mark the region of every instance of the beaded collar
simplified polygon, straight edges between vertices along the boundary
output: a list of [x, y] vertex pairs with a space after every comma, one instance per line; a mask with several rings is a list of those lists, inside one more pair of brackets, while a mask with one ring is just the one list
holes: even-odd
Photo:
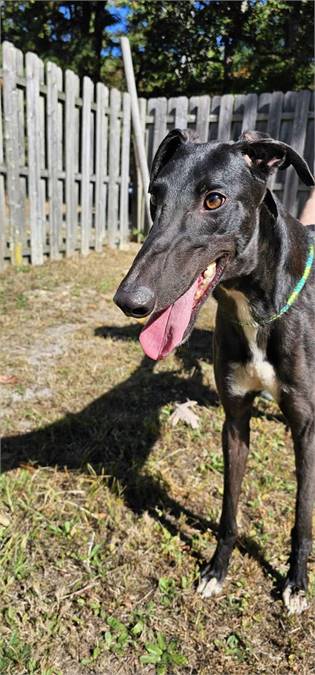
[[289, 310], [298, 297], [304, 286], [310, 274], [312, 267], [314, 259], [314, 253], [315, 249], [313, 244], [309, 244], [308, 253], [303, 275], [297, 283], [290, 295], [285, 305], [276, 313], [267, 319], [261, 320], [262, 321], [255, 320], [248, 322], [244, 322], [236, 320], [232, 320], [232, 322], [240, 325], [244, 325], [251, 326], [257, 328], [257, 327], [267, 325], [272, 322], [279, 318]]

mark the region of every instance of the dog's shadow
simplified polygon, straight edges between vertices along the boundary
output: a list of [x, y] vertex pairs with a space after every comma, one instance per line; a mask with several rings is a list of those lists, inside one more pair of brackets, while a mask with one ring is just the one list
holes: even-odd
[[[212, 364], [212, 332], [195, 328], [188, 343], [177, 350], [183, 373], [189, 373], [191, 377], [180, 377], [178, 371], [155, 372], [155, 363], [146, 357], [130, 377], [94, 401], [77, 414], [68, 414], [60, 420], [40, 429], [23, 435], [9, 436], [2, 439], [2, 471], [7, 471], [30, 461], [36, 464], [85, 471], [88, 464], [98, 473], [102, 472], [111, 477], [111, 484], [119, 483], [125, 503], [137, 514], [147, 511], [173, 534], [177, 534], [192, 549], [190, 537], [179, 528], [178, 518], [184, 513], [188, 525], [202, 532], [210, 529], [216, 536], [219, 525], [194, 513], [170, 496], [164, 484], [144, 470], [144, 465], [160, 433], [160, 408], [176, 401], [184, 402], [187, 398], [195, 400], [202, 406], [210, 407], [219, 405], [217, 394], [203, 383], [200, 360], [205, 358]], [[265, 559], [260, 547], [256, 542], [244, 537], [239, 540], [239, 549], [255, 558], [266, 574], [272, 575], [278, 584], [282, 578]], [[102, 338], [110, 337], [116, 340], [138, 340], [139, 326], [123, 327], [101, 327], [94, 332]], [[204, 561], [199, 554], [193, 553], [202, 565]]]

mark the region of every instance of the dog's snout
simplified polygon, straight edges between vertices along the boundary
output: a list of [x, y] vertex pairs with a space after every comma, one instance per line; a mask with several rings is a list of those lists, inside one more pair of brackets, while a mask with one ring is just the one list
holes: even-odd
[[119, 308], [128, 316], [132, 316], [136, 318], [140, 318], [148, 316], [153, 310], [155, 302], [155, 297], [153, 292], [149, 287], [141, 286], [135, 289], [129, 288], [124, 288], [122, 285], [117, 291], [114, 297], [114, 301]]

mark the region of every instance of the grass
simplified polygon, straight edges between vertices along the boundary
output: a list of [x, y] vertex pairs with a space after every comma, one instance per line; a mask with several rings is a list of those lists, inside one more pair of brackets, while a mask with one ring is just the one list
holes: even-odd
[[[274, 404], [258, 399], [252, 423], [252, 448], [242, 493], [239, 515], [240, 534], [224, 589], [217, 599], [204, 601], [194, 592], [199, 568], [214, 550], [222, 497], [222, 461], [219, 437], [224, 414], [215, 394], [211, 354], [211, 334], [215, 305], [208, 302], [189, 343], [158, 365], [144, 357], [138, 341], [139, 329], [112, 305], [112, 293], [130, 263], [133, 252], [112, 252], [81, 259], [7, 271], [0, 283], [1, 327], [1, 375], [14, 375], [13, 384], [0, 384], [2, 443], [0, 534], [0, 673], [55, 675], [148, 675], [187, 674], [210, 675], [277, 674], [311, 675], [315, 671], [314, 604], [302, 617], [288, 617], [283, 608], [279, 591], [287, 566], [290, 530], [294, 514], [295, 481], [292, 442]], [[175, 428], [169, 422], [176, 401], [197, 400], [200, 426], [196, 431], [179, 422]], [[309, 565], [313, 597], [314, 565]]]

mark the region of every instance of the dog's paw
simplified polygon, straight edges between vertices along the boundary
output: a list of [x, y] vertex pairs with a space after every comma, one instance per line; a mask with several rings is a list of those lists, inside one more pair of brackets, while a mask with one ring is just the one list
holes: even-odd
[[199, 584], [197, 588], [197, 592], [204, 598], [209, 598], [220, 593], [222, 588], [222, 584], [214, 577], [209, 578], [206, 574], [200, 579]]
[[282, 595], [284, 604], [287, 609], [289, 615], [300, 614], [308, 608], [308, 604], [305, 592], [304, 590], [295, 590], [289, 583], [284, 590]]

